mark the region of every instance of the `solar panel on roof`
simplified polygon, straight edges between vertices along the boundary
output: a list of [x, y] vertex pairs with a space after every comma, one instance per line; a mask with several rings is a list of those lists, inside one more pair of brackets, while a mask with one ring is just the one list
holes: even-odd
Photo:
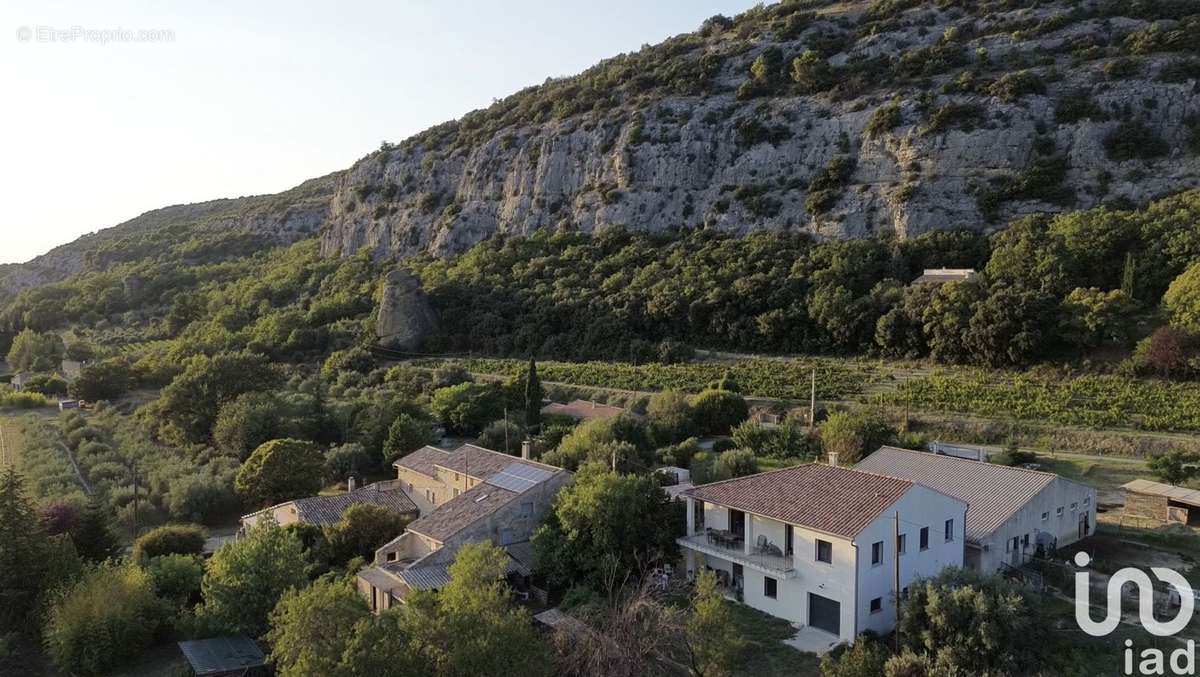
[[518, 493], [522, 493], [544, 480], [550, 477], [552, 473], [544, 469], [521, 463], [512, 463], [486, 481], [495, 486]]

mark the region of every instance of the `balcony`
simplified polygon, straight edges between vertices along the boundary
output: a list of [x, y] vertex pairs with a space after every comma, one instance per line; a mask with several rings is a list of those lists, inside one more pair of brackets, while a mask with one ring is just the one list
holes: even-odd
[[794, 568], [792, 556], [771, 554], [767, 552], [756, 552], [756, 546], [752, 545], [747, 553], [743, 542], [714, 539], [704, 532], [690, 536], [680, 537], [676, 541], [680, 546], [701, 553], [738, 563], [742, 565], [776, 577], [789, 578], [797, 577], [798, 573]]

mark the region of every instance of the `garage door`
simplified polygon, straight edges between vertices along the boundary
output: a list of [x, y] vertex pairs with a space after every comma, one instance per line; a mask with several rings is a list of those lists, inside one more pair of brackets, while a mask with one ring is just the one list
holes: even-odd
[[836, 635], [840, 636], [840, 603], [835, 601], [809, 592], [809, 625]]

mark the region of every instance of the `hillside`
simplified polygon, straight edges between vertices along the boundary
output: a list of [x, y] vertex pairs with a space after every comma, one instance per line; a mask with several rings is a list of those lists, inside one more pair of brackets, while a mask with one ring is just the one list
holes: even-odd
[[0, 295], [165, 252], [200, 232], [214, 245], [243, 251], [292, 241], [320, 232], [322, 254], [345, 255], [364, 248], [384, 257], [459, 253], [496, 233], [526, 234], [539, 229], [589, 232], [608, 224], [649, 231], [704, 228], [740, 234], [763, 230], [803, 232], [825, 237], [864, 237], [891, 231], [905, 239], [936, 229], [961, 228], [990, 231], [1023, 214], [1104, 206], [1131, 207], [1196, 185], [1200, 176], [1200, 104], [1194, 94], [1200, 70], [1200, 11], [1187, 0], [1141, 0], [1137, 2], [904, 0], [851, 3], [799, 0], [710, 19], [697, 31], [605, 61], [579, 75], [528, 88], [481, 110], [370, 154], [346, 171], [315, 179], [284, 193], [167, 207], [61, 246], [27, 264], [0, 266]]
[[865, 237], [891, 230], [904, 238], [941, 228], [993, 229], [1023, 214], [1107, 205], [1128, 206], [1196, 185], [1200, 174], [1196, 88], [1199, 15], [1194, 3], [1171, 0], [1135, 2], [880, 0], [870, 3], [791, 2], [755, 8], [733, 19], [713, 17], [697, 32], [603, 62], [576, 77], [550, 81], [366, 157], [342, 176], [322, 237], [322, 252], [342, 255], [366, 248], [381, 255], [455, 254], [496, 233], [527, 234], [541, 228], [589, 232], [608, 224], [650, 231], [697, 227], [742, 233], [759, 230], [798, 231], [829, 237]]
[[24, 264], [0, 265], [0, 300], [22, 289], [58, 282], [78, 273], [104, 271], [118, 264], [166, 257], [193, 261], [287, 244], [313, 236], [328, 215], [329, 201], [334, 189], [336, 173], [306, 181], [297, 187], [277, 194], [214, 200], [201, 203], [171, 206], [153, 210], [121, 224], [86, 235], [70, 243], [59, 246]]

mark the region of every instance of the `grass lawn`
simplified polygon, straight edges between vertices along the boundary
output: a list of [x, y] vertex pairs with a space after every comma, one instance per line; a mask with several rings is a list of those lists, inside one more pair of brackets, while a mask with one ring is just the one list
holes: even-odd
[[1070, 455], [1052, 455], [1040, 453], [1037, 460], [1043, 470], [1096, 487], [1101, 503], [1111, 503], [1115, 500], [1124, 501], [1120, 494], [1120, 486], [1136, 479], [1154, 479], [1145, 462], [1140, 459], [1118, 458], [1109, 458], [1098, 456]]
[[805, 653], [783, 643], [797, 632], [788, 622], [765, 614], [745, 605], [729, 602], [738, 635], [748, 642], [733, 673], [735, 677], [800, 677], [819, 674], [819, 659], [813, 654]]

